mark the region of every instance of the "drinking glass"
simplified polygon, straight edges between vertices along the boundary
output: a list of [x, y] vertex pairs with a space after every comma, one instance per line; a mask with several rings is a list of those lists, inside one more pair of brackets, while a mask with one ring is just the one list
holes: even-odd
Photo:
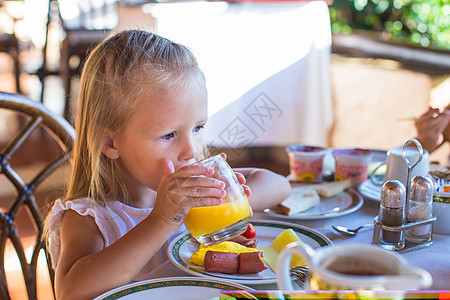
[[223, 200], [222, 204], [216, 206], [194, 207], [190, 209], [185, 221], [185, 226], [193, 237], [200, 243], [207, 245], [213, 245], [232, 238], [244, 232], [247, 228], [249, 221], [250, 213], [250, 209], [247, 197], [242, 186], [238, 181], [234, 172], [223, 157], [221, 155], [217, 155], [195, 163], [193, 165], [202, 165], [214, 169], [212, 177], [225, 182], [225, 188], [226, 194]]

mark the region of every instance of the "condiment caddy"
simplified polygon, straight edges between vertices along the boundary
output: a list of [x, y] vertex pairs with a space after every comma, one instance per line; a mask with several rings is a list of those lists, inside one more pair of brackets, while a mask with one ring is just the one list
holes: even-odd
[[[407, 166], [407, 175], [406, 186], [401, 182], [397, 180], [387, 180], [382, 187], [380, 207], [379, 215], [374, 218], [374, 228], [372, 244], [378, 245], [388, 250], [392, 250], [400, 252], [408, 252], [428, 247], [433, 244], [432, 235], [432, 223], [436, 222], [436, 217], [432, 212], [433, 185], [430, 178], [423, 176], [415, 176], [411, 181], [411, 170], [422, 160], [423, 154], [423, 147], [416, 139], [412, 139], [405, 142], [402, 148], [402, 154]], [[406, 148], [410, 143], [414, 143], [419, 153], [416, 161], [412, 164], [406, 154]]]

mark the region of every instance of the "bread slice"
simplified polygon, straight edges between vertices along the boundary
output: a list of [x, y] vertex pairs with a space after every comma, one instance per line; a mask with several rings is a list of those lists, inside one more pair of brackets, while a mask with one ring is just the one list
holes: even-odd
[[317, 205], [320, 201], [320, 197], [314, 189], [309, 188], [307, 189], [300, 189], [294, 190], [290, 197], [289, 197], [280, 204], [277, 209], [279, 212], [289, 216], [293, 215], [297, 213], [305, 211]]
[[346, 179], [341, 181], [325, 182], [318, 184], [312, 186], [317, 192], [320, 196], [325, 197], [331, 197], [336, 195], [348, 188], [352, 186], [352, 180], [350, 179]]
[[290, 216], [307, 210], [317, 205], [320, 201], [320, 197], [325, 197], [327, 198], [335, 196], [353, 185], [351, 179], [347, 179], [341, 181], [325, 182], [318, 184], [308, 184], [297, 186], [293, 186], [291, 196], [278, 205], [274, 210], [280, 213]]

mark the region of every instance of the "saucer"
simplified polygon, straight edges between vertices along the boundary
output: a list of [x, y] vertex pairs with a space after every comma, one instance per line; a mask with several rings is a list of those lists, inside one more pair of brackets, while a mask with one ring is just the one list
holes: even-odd
[[382, 186], [373, 184], [371, 180], [369, 179], [368, 179], [364, 181], [358, 186], [358, 190], [365, 198], [379, 202], [380, 200], [381, 202], [381, 192]]

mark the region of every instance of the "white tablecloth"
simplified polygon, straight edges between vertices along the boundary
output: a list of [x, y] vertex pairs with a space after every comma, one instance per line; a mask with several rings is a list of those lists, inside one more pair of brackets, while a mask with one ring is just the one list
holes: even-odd
[[143, 7], [144, 12], [156, 19], [156, 33], [188, 46], [194, 51], [206, 76], [209, 99], [209, 113], [210, 119], [206, 127], [205, 134], [207, 144], [218, 147], [275, 146], [284, 146], [298, 143], [320, 145], [325, 145], [332, 122], [332, 105], [330, 87], [330, 68], [331, 36], [328, 8], [325, 1], [297, 2], [251, 3], [199, 2], [166, 3], [148, 4]]

